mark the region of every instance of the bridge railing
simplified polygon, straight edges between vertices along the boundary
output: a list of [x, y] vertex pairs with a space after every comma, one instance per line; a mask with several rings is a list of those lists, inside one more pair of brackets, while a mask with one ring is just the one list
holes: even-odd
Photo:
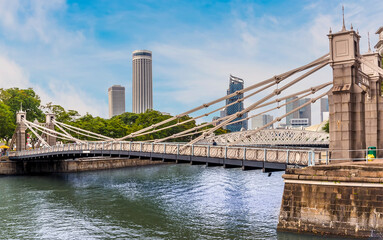
[[11, 152], [9, 156], [29, 156], [48, 153], [59, 154], [68, 151], [89, 151], [90, 154], [93, 151], [114, 151], [137, 152], [143, 152], [164, 154], [183, 155], [196, 156], [212, 158], [237, 159], [252, 161], [262, 161], [284, 163], [298, 165], [328, 164], [329, 160], [327, 150], [307, 149], [282, 149], [266, 148], [226, 146], [198, 145], [185, 145], [181, 143], [158, 143], [136, 142], [91, 142], [89, 143], [74, 143], [21, 151], [17, 152]]

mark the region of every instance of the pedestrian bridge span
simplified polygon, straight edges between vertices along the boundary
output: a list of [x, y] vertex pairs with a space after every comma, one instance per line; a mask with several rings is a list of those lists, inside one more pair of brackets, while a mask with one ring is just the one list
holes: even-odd
[[244, 169], [264, 169], [264, 171], [269, 171], [284, 170], [289, 167], [298, 166], [305, 166], [328, 163], [328, 151], [321, 149], [294, 149], [258, 148], [252, 147], [197, 145], [193, 145], [170, 143], [125, 142], [95, 142], [91, 143], [58, 145], [50, 147], [19, 151], [10, 153], [10, 160], [19, 161], [33, 161], [48, 160], [71, 159], [100, 156], [109, 157], [120, 157], [150, 159], [154, 161], [163, 160], [161, 161], [189, 162], [193, 164], [221, 165], [227, 167], [241, 167]]

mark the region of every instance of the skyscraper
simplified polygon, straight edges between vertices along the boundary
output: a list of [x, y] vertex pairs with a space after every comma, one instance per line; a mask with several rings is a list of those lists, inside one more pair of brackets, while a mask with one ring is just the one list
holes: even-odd
[[328, 98], [321, 98], [320, 101], [321, 117], [321, 122], [325, 121], [324, 120], [324, 116], [326, 115], [327, 117], [329, 110], [329, 105]]
[[[267, 114], [264, 114], [257, 116], [251, 119], [251, 129], [256, 129], [262, 127], [267, 124], [273, 121], [273, 116]], [[271, 129], [273, 128], [273, 124], [269, 126], [268, 125], [267, 129]]]
[[118, 85], [114, 85], [108, 89], [109, 107], [109, 117], [111, 118], [114, 116], [119, 115], [125, 112], [125, 87]]
[[[301, 125], [303, 126], [310, 126], [311, 124], [311, 106], [310, 104], [306, 106], [297, 111], [286, 116], [286, 124], [290, 126], [292, 125], [297, 126]], [[301, 106], [311, 100], [308, 98], [304, 98], [306, 99], [301, 99], [286, 105], [286, 113], [287, 113], [300, 106]], [[297, 99], [297, 97], [294, 97], [286, 99], [286, 103], [291, 101]], [[303, 123], [302, 124], [299, 123], [301, 122]], [[299, 120], [299, 121], [296, 120], [300, 119]], [[294, 122], [294, 124], [291, 123]], [[302, 121], [304, 118], [303, 122]]]
[[[299, 112], [297, 111], [286, 116], [286, 124], [289, 125], [291, 124], [291, 119], [294, 119], [299, 118]], [[295, 102], [290, 103], [286, 105], [286, 113], [290, 112], [291, 111], [299, 106], [299, 101], [295, 101]], [[286, 103], [294, 100], [298, 98], [297, 97], [294, 97], [286, 99]]]
[[[308, 119], [308, 125], [311, 126], [311, 104], [308, 105], [304, 107], [299, 110], [299, 118], [302, 119]], [[299, 106], [300, 106], [312, 100], [308, 98], [304, 98], [299, 101]]]
[[[229, 83], [229, 88], [227, 91], [227, 95], [231, 94], [235, 92], [244, 88], [244, 83], [243, 79], [238, 78], [231, 75], [230, 74]], [[244, 108], [243, 101], [241, 101], [225, 108], [226, 114], [225, 112], [226, 117], [227, 115], [231, 115], [241, 111], [245, 109]], [[247, 120], [240, 122], [225, 126], [227, 127], [225, 128], [229, 130], [232, 132], [240, 131], [243, 127], [246, 131], [248, 128], [248, 124]], [[239, 95], [234, 96], [226, 100], [226, 105], [227, 105], [236, 101], [239, 99], [243, 98], [243, 94], [239, 94]], [[244, 115], [233, 120], [234, 121], [236, 121], [247, 117], [247, 114], [244, 114]]]
[[153, 109], [153, 103], [152, 80], [152, 52], [147, 50], [137, 50], [133, 52], [133, 61], [132, 66], [133, 64], [132, 70], [133, 74], [132, 81], [133, 85], [132, 88], [133, 92], [132, 97], [133, 102], [132, 111], [134, 113], [142, 113], [149, 109]]

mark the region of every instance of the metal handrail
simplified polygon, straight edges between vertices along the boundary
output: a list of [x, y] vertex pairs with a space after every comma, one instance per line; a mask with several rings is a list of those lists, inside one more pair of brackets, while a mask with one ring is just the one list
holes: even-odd
[[[78, 151], [107, 150], [115, 150], [120, 149], [120, 151], [131, 149], [131, 151], [136, 151], [139, 149], [146, 152], [173, 154], [178, 154], [192, 155], [197, 153], [196, 149], [198, 149], [198, 156], [211, 157], [215, 157], [230, 158], [244, 160], [258, 160], [279, 162], [283, 159], [284, 163], [289, 164], [294, 164], [301, 163], [301, 165], [319, 164], [324, 161], [329, 162], [328, 155], [329, 151], [322, 149], [287, 149], [265, 148], [254, 147], [232, 146], [214, 146], [203, 144], [198, 144], [192, 145], [192, 148], [187, 151], [180, 152], [179, 149], [184, 144], [176, 143], [157, 143], [135, 142], [119, 141], [106, 146], [100, 142], [95, 142], [92, 144], [75, 143], [65, 144], [42, 148], [19, 151], [11, 155], [14, 156], [23, 156], [54, 152], [60, 152], [73, 150]], [[263, 159], [259, 159], [259, 151], [265, 152]], [[322, 156], [326, 156], [327, 159], [323, 159]]]

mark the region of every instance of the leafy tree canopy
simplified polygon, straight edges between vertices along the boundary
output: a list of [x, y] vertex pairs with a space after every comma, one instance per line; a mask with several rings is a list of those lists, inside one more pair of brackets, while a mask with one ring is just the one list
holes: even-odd
[[[52, 113], [56, 114], [56, 120], [79, 128], [113, 138], [120, 138], [129, 134], [165, 120], [173, 116], [161, 114], [159, 111], [149, 110], [144, 113], [138, 114], [127, 112], [109, 119], [104, 119], [100, 117], [95, 117], [90, 114], [82, 116], [75, 110], [65, 110], [62, 106], [49, 103], [45, 105], [41, 105], [41, 101], [38, 95], [31, 88], [27, 89], [9, 88], [11, 89], [0, 89], [0, 139], [8, 139], [12, 137], [16, 127], [15, 121], [17, 111], [19, 111], [21, 106], [27, 114], [27, 120], [32, 121], [36, 119], [40, 122], [45, 122], [45, 113]], [[126, 140], [141, 141], [150, 140], [168, 137], [169, 136], [195, 127], [197, 123], [188, 116], [185, 116], [179, 119], [171, 121], [157, 128], [158, 129], [186, 121], [184, 124], [179, 124], [174, 127], [162, 130], [146, 135], [140, 136]], [[187, 142], [201, 134], [197, 134], [192, 136], [188, 136], [166, 140], [169, 141], [176, 141]], [[77, 138], [87, 140], [97, 140], [97, 139], [79, 135], [79, 134], [72, 130], [71, 134]], [[215, 131], [215, 135], [227, 133], [227, 130], [221, 129]], [[214, 126], [210, 125], [202, 129], [210, 128]]]
[[16, 120], [16, 113], [22, 108], [27, 114], [27, 120], [32, 121], [36, 119], [41, 122], [45, 120], [43, 112], [40, 107], [41, 101], [38, 95], [34, 91], [34, 90], [30, 88], [26, 89], [13, 88], [5, 89], [0, 88], [0, 99], [3, 103], [9, 107], [12, 114], [12, 118]]

